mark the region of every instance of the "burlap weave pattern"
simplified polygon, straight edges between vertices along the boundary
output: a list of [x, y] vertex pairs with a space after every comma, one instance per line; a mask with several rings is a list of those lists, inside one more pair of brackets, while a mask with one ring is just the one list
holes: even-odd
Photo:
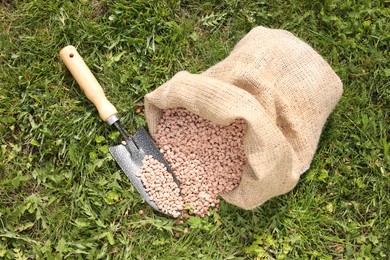
[[231, 192], [221, 195], [228, 202], [245, 209], [252, 209], [273, 197], [287, 192], [294, 188], [301, 174], [308, 169], [315, 153], [322, 130], [327, 118], [342, 95], [342, 82], [323, 58], [308, 45], [287, 31], [256, 27], [240, 40], [228, 57], [201, 74], [191, 74], [185, 71], [177, 73], [172, 79], [145, 96], [145, 111], [150, 133], [154, 136], [162, 110], [167, 108], [182, 107], [202, 117], [222, 125], [228, 125], [236, 118], [244, 118], [248, 127], [244, 142], [247, 163], [239, 186]]

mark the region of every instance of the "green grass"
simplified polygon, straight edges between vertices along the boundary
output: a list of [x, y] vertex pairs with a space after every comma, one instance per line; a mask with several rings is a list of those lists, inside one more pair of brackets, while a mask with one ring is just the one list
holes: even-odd
[[[390, 106], [389, 65], [389, 1], [297, 1], [148, 1], [86, 1], [2, 0], [0, 6], [0, 259], [156, 259], [187, 258], [216, 259], [248, 258], [271, 259], [388, 259], [390, 255], [390, 199], [389, 110]], [[100, 120], [95, 109], [81, 92], [59, 58], [58, 51], [67, 44], [75, 45], [106, 90], [107, 95], [120, 111], [124, 125], [130, 133], [145, 122], [143, 114], [135, 111], [143, 105], [142, 97], [182, 70], [200, 72], [226, 57], [237, 41], [256, 25], [289, 30], [315, 48], [332, 66], [344, 83], [343, 97], [327, 123], [311, 167], [302, 177], [296, 188], [287, 194], [270, 200], [254, 210], [245, 211], [223, 202], [219, 212], [203, 219], [193, 217], [181, 223], [154, 213], [136, 192], [108, 153], [108, 146], [120, 141], [118, 135]], [[189, 233], [182, 233], [187, 226]]]

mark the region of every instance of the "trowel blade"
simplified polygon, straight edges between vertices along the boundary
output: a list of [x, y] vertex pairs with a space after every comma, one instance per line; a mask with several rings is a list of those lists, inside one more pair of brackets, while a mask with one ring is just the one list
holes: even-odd
[[[140, 127], [132, 138], [134, 143], [121, 144], [115, 146], [109, 147], [109, 151], [122, 170], [126, 175], [133, 185], [144, 199], [150, 205], [156, 210], [164, 214], [157, 206], [146, 191], [144, 186], [140, 178], [136, 176], [137, 171], [139, 170], [142, 165], [142, 161], [146, 155], [152, 155], [156, 159], [165, 165], [170, 173], [173, 173], [170, 167], [162, 155], [149, 134], [143, 127]], [[173, 176], [175, 181], [177, 181], [174, 175]]]

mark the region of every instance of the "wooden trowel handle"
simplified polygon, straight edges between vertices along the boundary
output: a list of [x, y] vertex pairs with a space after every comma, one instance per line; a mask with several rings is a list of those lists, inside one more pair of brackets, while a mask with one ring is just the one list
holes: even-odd
[[107, 99], [101, 86], [93, 75], [81, 56], [79, 54], [74, 46], [65, 46], [60, 52], [60, 56], [63, 61], [89, 100], [94, 104], [98, 111], [101, 118], [105, 121], [111, 124], [112, 117], [116, 117], [117, 110]]

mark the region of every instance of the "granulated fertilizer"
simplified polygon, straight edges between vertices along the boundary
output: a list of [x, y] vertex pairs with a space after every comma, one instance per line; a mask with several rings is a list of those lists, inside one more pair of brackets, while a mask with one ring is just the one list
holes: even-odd
[[169, 173], [164, 165], [150, 155], [148, 155], [144, 158], [142, 166], [136, 174], [137, 177], [141, 178], [146, 190], [150, 196], [150, 199], [154, 201], [162, 211], [175, 217], [179, 217], [180, 212], [183, 208], [183, 200], [180, 194], [180, 190], [176, 183], [175, 183], [171, 173]]
[[183, 196], [184, 207], [190, 207], [195, 215], [202, 216], [209, 213], [209, 207], [219, 207], [218, 193], [232, 191], [239, 184], [245, 161], [245, 156], [243, 148], [243, 138], [246, 127], [244, 120], [239, 119], [227, 126], [217, 125], [182, 108], [165, 109], [157, 128], [156, 139], [156, 143], [162, 153], [172, 168], [179, 182], [182, 198]]

